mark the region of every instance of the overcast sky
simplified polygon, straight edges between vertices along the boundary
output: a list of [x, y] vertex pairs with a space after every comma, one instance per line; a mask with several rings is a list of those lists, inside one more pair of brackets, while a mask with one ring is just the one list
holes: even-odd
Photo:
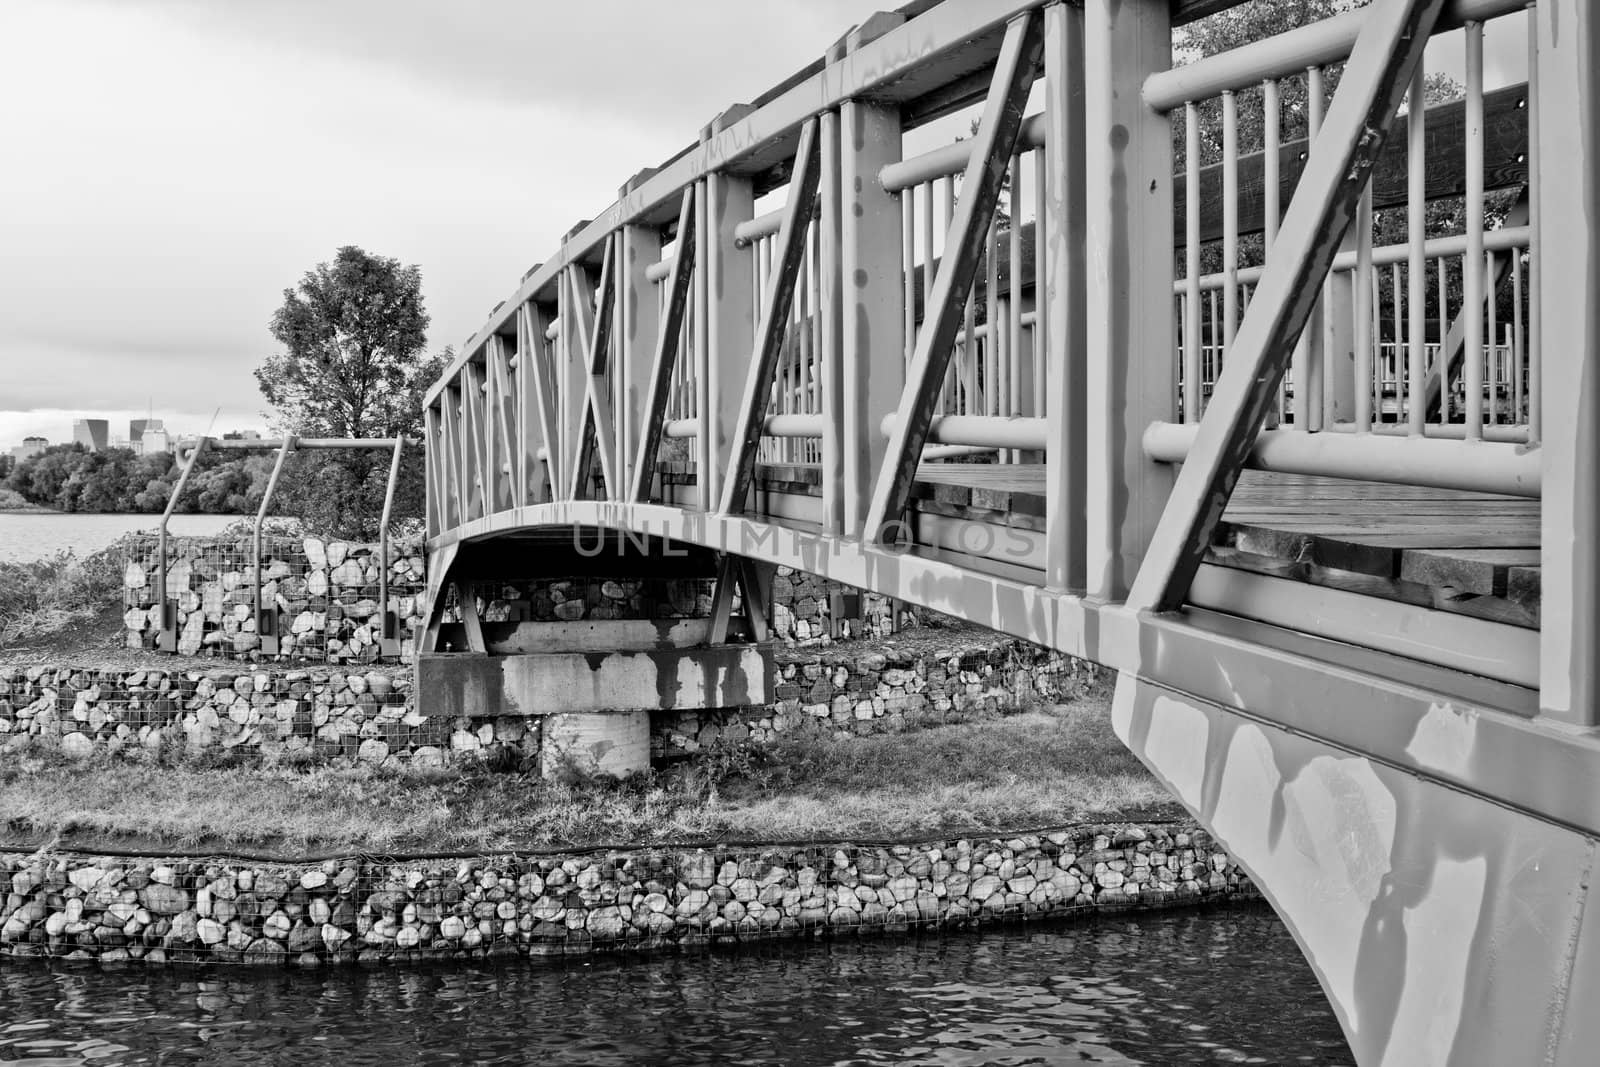
[[33, 432], [65, 440], [75, 414], [111, 414], [123, 424], [150, 404], [180, 430], [203, 432], [218, 407], [216, 431], [265, 424], [251, 371], [275, 345], [265, 326], [287, 287], [345, 243], [422, 266], [432, 349], [462, 342], [573, 223], [604, 208], [628, 176], [677, 152], [714, 115], [804, 65], [886, 0], [713, 0], [568, 3], [480, 0], [0, 0], [0, 351], [0, 447]]
[[[730, 102], [749, 99], [820, 54], [854, 23], [897, 0], [599, 0], [584, 4], [497, 0], [0, 0], [0, 337], [0, 447], [33, 433], [64, 441], [75, 415], [112, 416], [114, 436], [149, 404], [179, 432], [216, 431], [265, 425], [251, 370], [275, 347], [266, 325], [286, 288], [345, 243], [422, 266], [432, 350], [460, 343], [574, 223], [603, 209], [627, 177], [674, 154]], [[1490, 49], [1491, 84], [1502, 59], [1522, 46], [1495, 36]]]

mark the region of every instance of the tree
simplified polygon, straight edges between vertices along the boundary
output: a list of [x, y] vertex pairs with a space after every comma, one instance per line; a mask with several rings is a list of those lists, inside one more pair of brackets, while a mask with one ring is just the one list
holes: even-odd
[[[285, 350], [271, 357], [255, 372], [259, 387], [275, 411], [274, 424], [279, 431], [304, 436], [352, 438], [422, 437], [422, 395], [442, 370], [444, 356], [424, 356], [429, 317], [423, 305], [420, 268], [345, 245], [330, 263], [321, 263], [285, 294], [268, 327]], [[347, 537], [373, 537], [381, 514], [389, 459], [367, 449], [347, 453], [297, 457], [294, 475], [281, 488], [283, 509], [320, 531]], [[413, 447], [396, 509], [397, 518], [421, 515], [421, 452]]]

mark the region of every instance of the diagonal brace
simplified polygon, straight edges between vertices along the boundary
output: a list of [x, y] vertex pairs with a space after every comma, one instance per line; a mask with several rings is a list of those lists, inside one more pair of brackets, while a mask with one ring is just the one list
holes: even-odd
[[757, 449], [764, 429], [771, 386], [782, 352], [784, 338], [805, 249], [807, 230], [814, 215], [821, 172], [821, 157], [818, 134], [819, 120], [815, 116], [803, 125], [778, 240], [778, 252], [763, 301], [762, 315], [747, 375], [720, 511], [730, 514], [743, 510], [753, 480]]
[[679, 216], [674, 263], [668, 282], [669, 290], [666, 312], [660, 324], [649, 383], [643, 424], [639, 436], [639, 451], [627, 500], [638, 503], [644, 502], [653, 481], [672, 385], [672, 378], [679, 352], [682, 327], [691, 292], [696, 253], [695, 199], [697, 186], [692, 184], [684, 188]]
[[939, 264], [913, 354], [892, 435], [875, 485], [862, 538], [869, 542], [882, 542], [886, 529], [905, 511], [929, 429], [934, 404], [940, 393], [1008, 165], [1018, 139], [1023, 113], [1043, 52], [1043, 17], [1036, 9], [1013, 17], [1008, 25], [991, 82], [989, 94], [947, 236], [946, 252]]
[[575, 441], [578, 449], [569, 484], [569, 499], [578, 499], [589, 478], [594, 456], [597, 450], [608, 495], [618, 492], [612, 469], [613, 432], [609, 392], [605, 386], [616, 283], [614, 256], [615, 236], [606, 241], [597, 304], [591, 316], [589, 305], [573, 274], [569, 273], [570, 295], [580, 339], [586, 350], [585, 399]]

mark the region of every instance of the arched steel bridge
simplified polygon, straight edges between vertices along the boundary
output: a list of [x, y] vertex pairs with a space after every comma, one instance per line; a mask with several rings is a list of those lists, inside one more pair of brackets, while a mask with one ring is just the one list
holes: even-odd
[[[1387, 0], [1224, 53], [1174, 66], [1181, 24], [1231, 6], [1230, 0], [921, 0], [852, 29], [820, 60], [750, 103], [730, 106], [676, 157], [639, 173], [496, 307], [427, 397], [428, 521], [435, 646], [446, 587], [546, 548], [569, 530], [631, 538], [646, 556], [674, 544], [812, 572], [1088, 658], [1118, 671], [1113, 720], [1120, 735], [1252, 874], [1300, 940], [1363, 1063], [1591, 1064], [1600, 1045], [1600, 700], [1597, 243], [1600, 233], [1600, 15], [1587, 0]], [[1431, 65], [1459, 72], [1464, 94], [1430, 105], [1423, 77]]]

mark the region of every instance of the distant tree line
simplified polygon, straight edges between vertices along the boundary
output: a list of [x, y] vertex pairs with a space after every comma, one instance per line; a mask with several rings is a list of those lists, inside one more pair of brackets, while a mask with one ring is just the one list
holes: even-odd
[[[158, 513], [164, 510], [182, 470], [174, 455], [162, 451], [141, 456], [128, 448], [112, 448], [93, 453], [77, 443], [52, 447], [38, 455], [19, 461], [8, 455], [0, 459], [0, 487], [13, 491], [29, 503], [70, 512], [113, 512]], [[273, 462], [270, 453], [222, 454], [208, 453], [192, 473], [177, 508], [186, 513], [249, 514], [258, 508]]]

